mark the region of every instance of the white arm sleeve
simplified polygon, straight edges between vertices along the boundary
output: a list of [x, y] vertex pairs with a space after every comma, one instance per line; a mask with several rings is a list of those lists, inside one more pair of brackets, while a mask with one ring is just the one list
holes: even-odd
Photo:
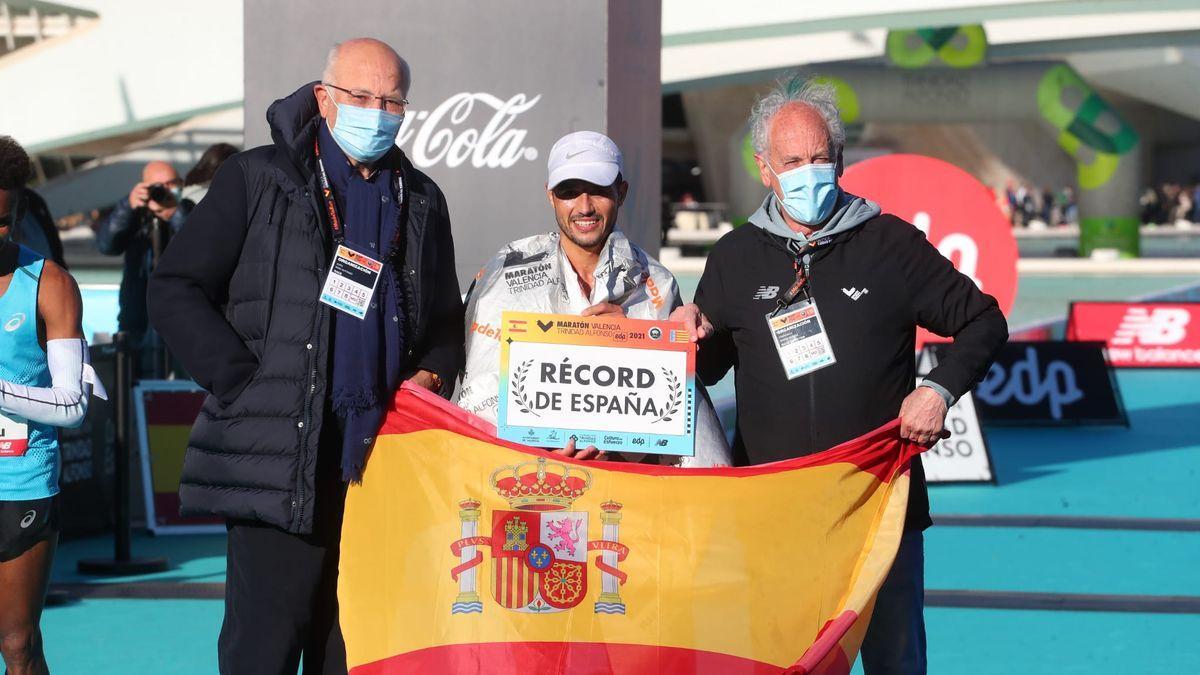
[[107, 401], [106, 393], [89, 362], [87, 343], [82, 339], [58, 339], [47, 341], [46, 348], [48, 362], [52, 383], [51, 387], [31, 387], [0, 380], [0, 411], [29, 421], [61, 427], [75, 427], [82, 423], [86, 413], [89, 396], [93, 394]]

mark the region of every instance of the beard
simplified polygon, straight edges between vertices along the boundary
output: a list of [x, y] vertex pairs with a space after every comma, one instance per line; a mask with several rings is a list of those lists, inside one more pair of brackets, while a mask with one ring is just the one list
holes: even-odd
[[591, 232], [583, 233], [576, 231], [569, 220], [564, 224], [559, 222], [559, 227], [561, 234], [577, 246], [584, 249], [589, 249], [602, 248], [613, 228], [612, 223], [607, 223]]

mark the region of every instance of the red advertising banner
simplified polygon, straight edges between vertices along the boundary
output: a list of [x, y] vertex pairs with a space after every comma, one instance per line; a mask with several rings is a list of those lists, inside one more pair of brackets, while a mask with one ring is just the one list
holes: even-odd
[[[996, 298], [1003, 313], [1008, 316], [1017, 291], [1017, 244], [1010, 224], [998, 207], [992, 191], [966, 171], [945, 161], [919, 155], [893, 154], [862, 161], [847, 168], [840, 183], [848, 192], [876, 201], [886, 213], [891, 213], [911, 223], [924, 232], [931, 243], [964, 274], [969, 277], [985, 292]], [[920, 328], [917, 335], [917, 349], [927, 342], [946, 341]]]
[[1105, 343], [1108, 360], [1112, 366], [1126, 368], [1200, 368], [1200, 303], [1120, 302], [1074, 302], [1070, 308], [1066, 339], [1074, 341], [1101, 341]]

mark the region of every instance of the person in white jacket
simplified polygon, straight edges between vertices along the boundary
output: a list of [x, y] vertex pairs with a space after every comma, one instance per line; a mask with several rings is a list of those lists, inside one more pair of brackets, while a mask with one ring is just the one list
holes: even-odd
[[[494, 423], [497, 419], [499, 388], [500, 321], [503, 310], [592, 316], [617, 315], [640, 319], [667, 320], [672, 310], [683, 303], [675, 279], [667, 269], [615, 229], [618, 212], [629, 188], [622, 175], [622, 153], [612, 140], [597, 132], [581, 131], [565, 135], [551, 149], [548, 161], [547, 195], [558, 223], [558, 231], [528, 237], [508, 244], [484, 265], [468, 292], [465, 321], [466, 335], [466, 365], [455, 399], [466, 410]], [[696, 456], [685, 460], [687, 466], [724, 465], [730, 463], [727, 440], [706, 393], [698, 386], [696, 420]], [[592, 447], [576, 449], [572, 440], [560, 453], [582, 459], [604, 458], [603, 450]]]

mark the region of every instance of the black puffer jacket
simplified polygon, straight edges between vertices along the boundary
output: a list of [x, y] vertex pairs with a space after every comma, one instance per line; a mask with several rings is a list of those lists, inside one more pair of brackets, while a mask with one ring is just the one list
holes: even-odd
[[[263, 521], [297, 533], [311, 532], [316, 457], [329, 383], [330, 309], [316, 300], [331, 259], [332, 239], [318, 200], [312, 149], [319, 118], [311, 83], [273, 104], [267, 113], [275, 145], [255, 148], [231, 157], [220, 168], [208, 193], [165, 252], [149, 288], [151, 320], [182, 364], [210, 394], [194, 425], [184, 463], [180, 491], [183, 514], [212, 514]], [[445, 200], [439, 188], [396, 149], [380, 162], [404, 170], [406, 247], [403, 260], [392, 265], [405, 284], [408, 372], [426, 368], [450, 383], [463, 363], [462, 306], [455, 270], [450, 224]]]

